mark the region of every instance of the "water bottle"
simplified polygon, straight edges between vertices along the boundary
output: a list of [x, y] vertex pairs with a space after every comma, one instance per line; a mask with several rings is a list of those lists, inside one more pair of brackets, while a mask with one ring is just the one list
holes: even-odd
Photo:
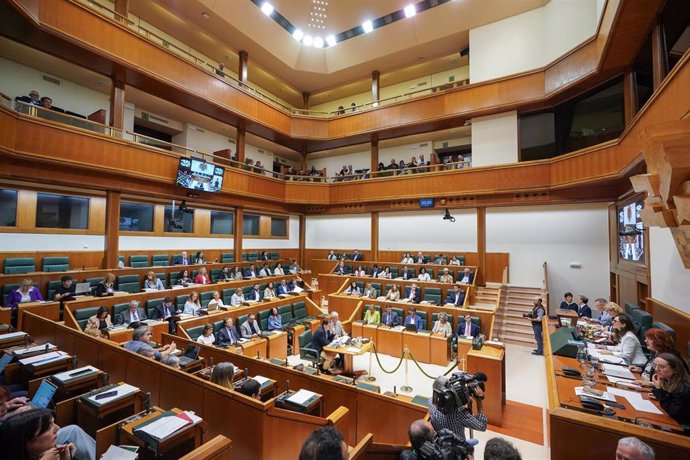
[[577, 361], [580, 363], [581, 367], [587, 362], [587, 352], [585, 347], [583, 346], [578, 346], [578, 348], [576, 356]]
[[596, 374], [594, 366], [590, 365], [587, 365], [583, 374], [583, 386], [586, 388], [593, 388], [596, 383]]

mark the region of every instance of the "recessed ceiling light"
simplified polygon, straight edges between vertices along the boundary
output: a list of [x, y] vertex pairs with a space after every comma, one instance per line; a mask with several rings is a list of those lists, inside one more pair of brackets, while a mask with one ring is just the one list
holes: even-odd
[[302, 41], [303, 44], [307, 46], [312, 46], [313, 42], [313, 37], [309, 35], [305, 35]]
[[336, 43], [336, 39], [334, 35], [328, 35], [325, 40], [329, 47], [335, 46], [337, 42]]
[[209, 19], [210, 16], [209, 15], [207, 12], [202, 12], [202, 14], [201, 14], [204, 19]]
[[304, 33], [299, 29], [295, 29], [292, 34], [293, 38], [298, 41], [301, 41], [304, 36]]
[[365, 33], [369, 33], [369, 32], [373, 31], [373, 25], [372, 21], [369, 20], [362, 23], [362, 27]]
[[319, 48], [323, 48], [324, 46], [324, 40], [320, 37], [315, 37], [314, 40], [314, 47]]
[[412, 17], [416, 15], [416, 10], [415, 5], [409, 5], [404, 8], [405, 17], [408, 18]]
[[268, 2], [264, 2], [261, 6], [261, 10], [266, 16], [270, 16], [274, 10], [274, 7]]

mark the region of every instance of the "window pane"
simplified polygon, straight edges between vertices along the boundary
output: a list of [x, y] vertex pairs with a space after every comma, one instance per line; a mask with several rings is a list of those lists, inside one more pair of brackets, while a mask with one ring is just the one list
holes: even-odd
[[575, 103], [571, 116], [570, 128], [566, 142], [565, 153], [605, 142], [618, 137], [624, 129], [623, 108], [624, 104], [623, 95], [623, 83], [622, 79], [612, 85], [597, 91]]
[[38, 193], [37, 197], [36, 228], [88, 229], [88, 217], [89, 199], [87, 198]]
[[233, 234], [234, 228], [234, 214], [229, 212], [211, 211], [211, 234]]
[[181, 213], [178, 207], [165, 206], [164, 215], [164, 228], [166, 232], [187, 233], [193, 233], [193, 211]]
[[259, 223], [260, 219], [259, 216], [253, 215], [243, 215], [243, 235], [258, 236], [259, 234]]
[[16, 226], [17, 198], [17, 190], [0, 190], [0, 226]]
[[153, 223], [154, 207], [153, 205], [128, 202], [122, 202], [120, 208], [120, 231], [144, 231], [149, 232], [153, 231]]
[[287, 237], [287, 219], [283, 218], [273, 217], [271, 219], [271, 236], [278, 237]]

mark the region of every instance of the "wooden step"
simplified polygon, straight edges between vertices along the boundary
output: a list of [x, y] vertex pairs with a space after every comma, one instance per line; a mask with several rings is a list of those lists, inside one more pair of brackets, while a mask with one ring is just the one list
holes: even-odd
[[500, 335], [499, 333], [499, 338], [502, 342], [515, 344], [519, 345], [530, 346], [536, 346], [536, 342], [535, 342], [533, 337], [528, 337], [520, 335], [513, 334], [507, 333]]

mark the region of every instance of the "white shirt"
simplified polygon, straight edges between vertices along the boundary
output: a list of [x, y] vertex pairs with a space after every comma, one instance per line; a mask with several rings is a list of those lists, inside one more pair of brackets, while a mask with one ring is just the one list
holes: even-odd
[[421, 281], [430, 281], [430, 275], [427, 273], [420, 273], [418, 277], [418, 280]]
[[215, 338], [213, 334], [212, 334], [207, 337], [202, 334], [197, 338], [197, 342], [199, 343], [208, 344], [212, 344], [215, 342]]
[[245, 300], [243, 294], [237, 295], [238, 294], [233, 294], [231, 298], [231, 305], [234, 306], [240, 306]]
[[274, 275], [284, 275], [284, 272], [282, 268], [283, 267], [277, 266], [274, 271]]

